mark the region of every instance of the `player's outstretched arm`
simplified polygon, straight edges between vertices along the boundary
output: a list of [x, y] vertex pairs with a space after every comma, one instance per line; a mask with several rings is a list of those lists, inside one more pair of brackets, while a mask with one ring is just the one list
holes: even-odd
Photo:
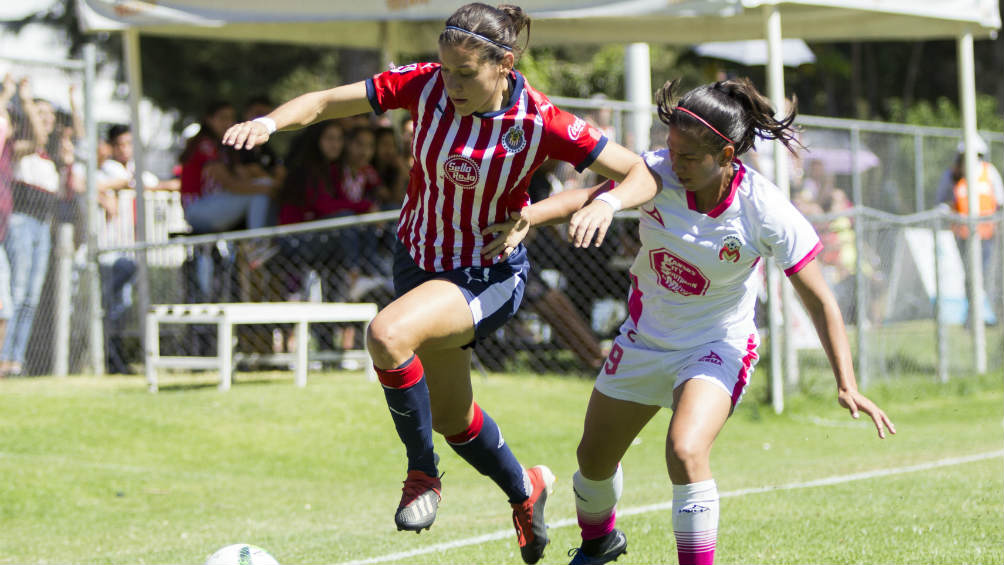
[[873, 402], [858, 391], [849, 344], [841, 314], [835, 297], [825, 281], [817, 261], [813, 260], [789, 278], [812, 320], [835, 375], [838, 391], [838, 401], [855, 418], [859, 418], [859, 411], [863, 411], [871, 417], [877, 429], [879, 437], [884, 439], [886, 429], [894, 435], [896, 431], [894, 425], [884, 412]]
[[574, 214], [569, 222], [568, 232], [571, 243], [577, 247], [599, 246], [602, 242], [615, 212], [623, 208], [632, 208], [647, 202], [656, 195], [659, 185], [654, 175], [645, 164], [641, 157], [622, 146], [615, 143], [609, 143], [589, 168], [600, 175], [618, 182], [612, 189], [602, 185], [594, 189], [589, 204]]
[[311, 92], [299, 96], [281, 105], [263, 118], [239, 123], [229, 128], [222, 138], [223, 143], [239, 149], [249, 149], [264, 144], [274, 131], [304, 127], [319, 121], [344, 117], [366, 113], [372, 109], [366, 95], [365, 81], [324, 90]]
[[512, 213], [507, 221], [489, 225], [481, 231], [483, 236], [498, 235], [482, 248], [482, 256], [488, 258], [501, 254], [502, 258], [507, 258], [523, 240], [532, 226], [547, 225], [567, 222], [571, 215], [585, 205], [596, 191], [610, 184], [606, 182], [595, 187], [565, 190]]

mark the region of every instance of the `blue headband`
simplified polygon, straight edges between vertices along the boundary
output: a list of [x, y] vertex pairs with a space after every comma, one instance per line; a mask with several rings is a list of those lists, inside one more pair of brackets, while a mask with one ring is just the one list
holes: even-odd
[[507, 51], [512, 51], [512, 47], [497, 42], [487, 37], [463, 28], [450, 25], [445, 26], [445, 30], [453, 30], [465, 33], [501, 48]]

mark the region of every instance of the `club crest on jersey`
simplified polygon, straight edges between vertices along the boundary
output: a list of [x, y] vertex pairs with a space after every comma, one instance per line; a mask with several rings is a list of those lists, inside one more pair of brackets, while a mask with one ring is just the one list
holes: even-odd
[[443, 164], [443, 172], [447, 179], [456, 185], [463, 188], [472, 188], [478, 183], [479, 177], [479, 169], [477, 163], [468, 157], [456, 154], [449, 157]]
[[730, 235], [725, 237], [718, 256], [721, 261], [736, 263], [740, 258], [740, 251], [742, 244], [740, 240], [735, 236]]
[[516, 153], [522, 150], [526, 147], [526, 137], [523, 129], [517, 125], [513, 125], [502, 135], [501, 143], [508, 153]]
[[710, 282], [700, 269], [663, 248], [650, 250], [650, 266], [657, 275], [659, 284], [669, 290], [685, 296], [697, 296], [705, 294], [708, 289]]

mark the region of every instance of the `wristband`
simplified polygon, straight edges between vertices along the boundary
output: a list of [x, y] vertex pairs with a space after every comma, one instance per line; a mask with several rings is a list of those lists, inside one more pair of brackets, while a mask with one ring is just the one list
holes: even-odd
[[269, 135], [275, 132], [277, 128], [277, 126], [274, 120], [266, 116], [262, 116], [254, 119], [251, 121], [259, 123], [265, 126]]
[[622, 203], [620, 199], [613, 195], [608, 192], [603, 192], [595, 197], [593, 201], [600, 201], [604, 202], [613, 208], [614, 213], [618, 211], [622, 208]]

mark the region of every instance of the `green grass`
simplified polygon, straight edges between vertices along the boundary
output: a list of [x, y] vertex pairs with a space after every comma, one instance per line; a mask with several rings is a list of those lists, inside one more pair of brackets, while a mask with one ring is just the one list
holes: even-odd
[[[411, 551], [510, 529], [510, 510], [498, 488], [464, 463], [437, 437], [445, 494], [436, 526], [419, 536], [395, 531], [392, 518], [404, 472], [404, 457], [378, 386], [356, 373], [312, 374], [307, 388], [295, 388], [288, 374], [239, 377], [232, 390], [220, 393], [210, 374], [173, 378], [154, 396], [135, 378], [8, 379], [0, 382], [0, 563], [200, 563], [217, 547], [240, 541], [262, 545], [283, 563], [333, 563]], [[756, 401], [764, 396], [763, 374], [715, 444], [713, 467], [722, 497], [718, 563], [1004, 563], [1004, 480], [1001, 457], [833, 484], [729, 496], [740, 490], [793, 484], [1001, 450], [1004, 403], [1000, 376], [958, 378], [942, 386], [925, 377], [880, 381], [868, 392], [892, 416], [900, 434], [880, 442], [869, 423], [853, 421], [836, 403], [831, 388], [788, 397], [783, 416]], [[523, 464], [548, 463], [560, 479], [548, 507], [549, 522], [566, 524], [575, 516], [570, 484], [590, 381], [570, 378], [493, 375], [475, 378], [476, 397], [501, 425], [508, 441]], [[625, 482], [621, 511], [667, 501], [672, 497], [662, 453], [669, 413], [662, 412], [644, 431], [624, 460]], [[661, 510], [624, 516], [618, 523], [629, 535], [630, 551], [618, 564], [676, 562], [669, 511]], [[415, 555], [399, 563], [521, 563], [512, 534], [505, 538]], [[567, 549], [578, 545], [577, 527], [552, 527], [552, 543], [542, 563], [565, 563]]]

